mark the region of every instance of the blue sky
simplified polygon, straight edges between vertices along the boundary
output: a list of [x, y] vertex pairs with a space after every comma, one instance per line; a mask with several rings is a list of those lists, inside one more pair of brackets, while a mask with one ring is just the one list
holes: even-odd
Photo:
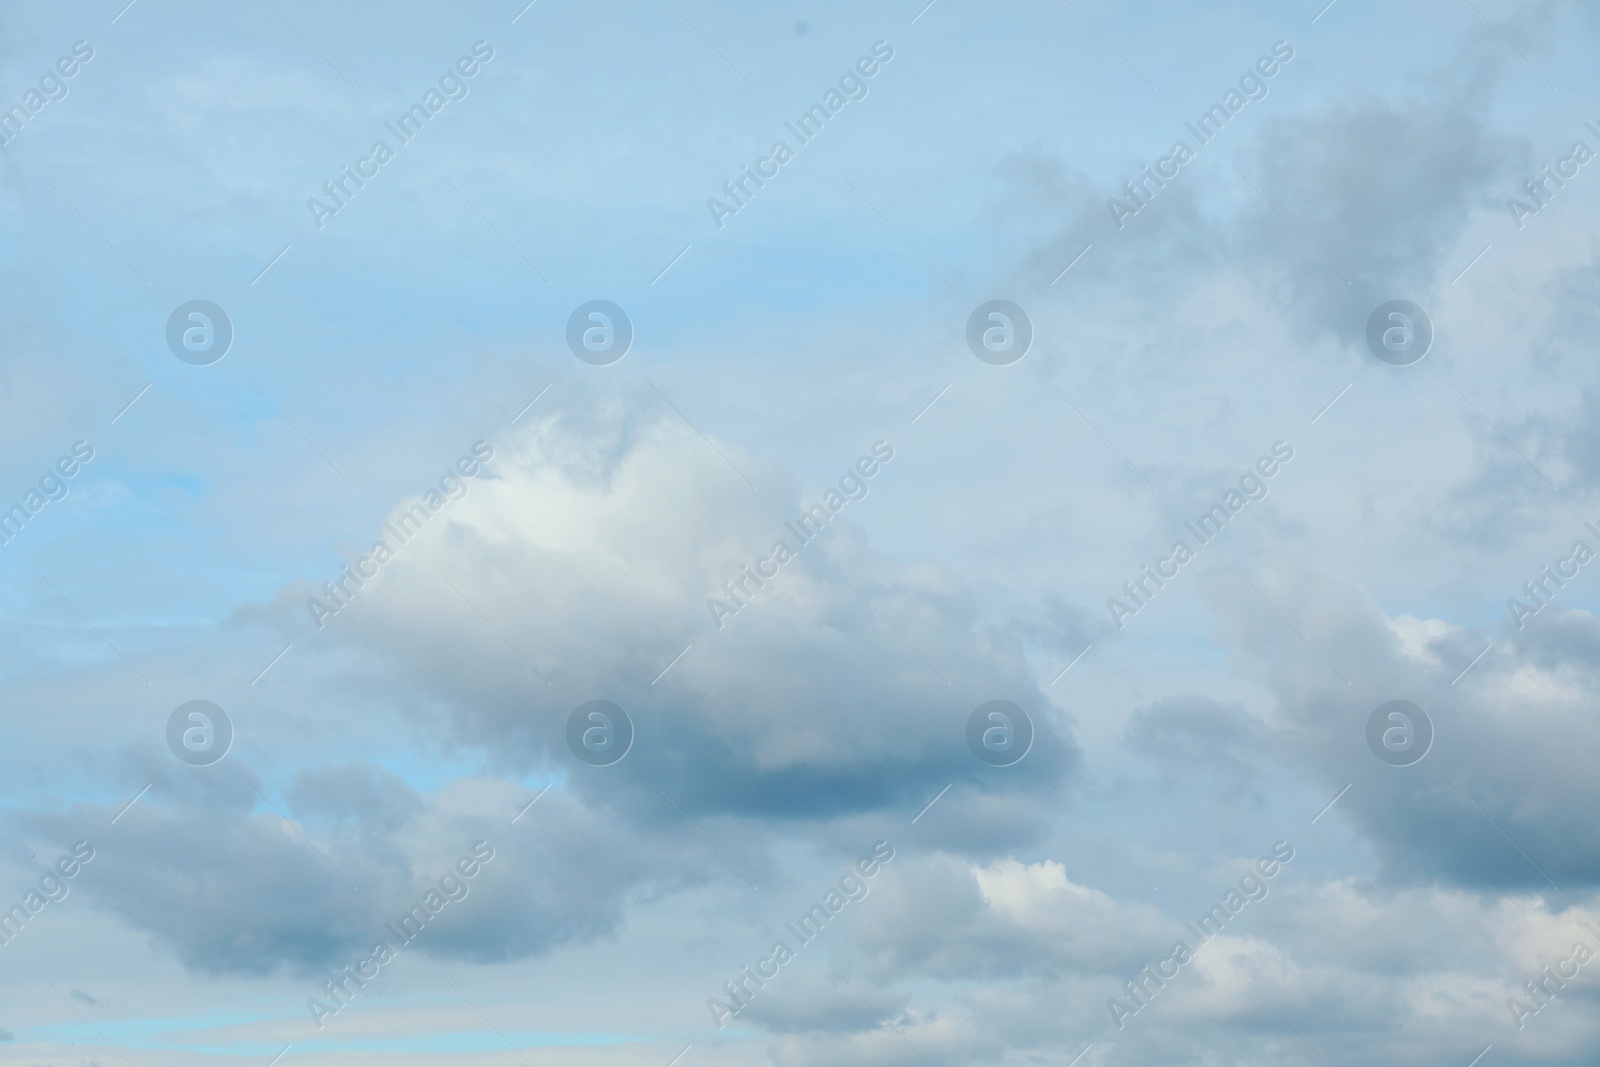
[[[304, 1062], [677, 1064], [1071, 1064], [1274, 1063], [1579, 1064], [1599, 1043], [1590, 967], [1538, 999], [1524, 987], [1583, 942], [1600, 952], [1593, 709], [1600, 639], [1592, 562], [1534, 603], [1523, 589], [1583, 542], [1600, 552], [1600, 393], [1592, 361], [1600, 162], [1586, 161], [1520, 220], [1509, 204], [1582, 142], [1600, 153], [1594, 11], [1567, 2], [998, 4], [420, 3], [0, 3], [0, 106], [27, 116], [1, 149], [0, 505], [29, 515], [0, 553], [0, 905], [18, 901], [80, 840], [96, 852], [0, 949], [0, 1064]], [[706, 1005], [880, 841], [895, 857], [722, 1028]], [[894, 457], [720, 628], [707, 603], [881, 441]], [[1109, 1005], [1280, 841], [1295, 859], [1123, 1025]], [[331, 1019], [307, 1007], [480, 841], [495, 858]], [[1394, 367], [1367, 348], [1367, 316], [1392, 299], [1421, 305], [1436, 334], [1425, 359]], [[1026, 711], [1036, 740], [1022, 761], [996, 768], [967, 749], [967, 717], [997, 698]], [[419, 504], [429, 520], [320, 628], [307, 604]], [[567, 348], [568, 316], [596, 298], [622, 306], [634, 330], [625, 359], [596, 367]], [[994, 298], [1022, 306], [1034, 332], [1024, 358], [996, 367], [967, 348], [968, 316]], [[1366, 741], [1373, 709], [1399, 698], [1424, 708], [1435, 738], [1420, 762], [1392, 767]], [[634, 744], [611, 766], [584, 763], [566, 741], [574, 708], [604, 698], [626, 710]], [[168, 317], [192, 299], [221, 306], [234, 331], [226, 356], [198, 367], [168, 349]], [[168, 745], [169, 718], [191, 699], [223, 708], [235, 735], [223, 758], [197, 767]], [[1185, 530], [1277, 447], [1294, 453], [1206, 545]], [[795, 154], [721, 226], [707, 202], [782, 139]], [[322, 225], [307, 203], [383, 139], [395, 153]], [[1275, 53], [1266, 87], [1202, 147], [1187, 128]], [[1198, 551], [1132, 616], [1108, 604], [1183, 538]], [[791, 124], [874, 55], [877, 67], [813, 140], [798, 145]], [[1110, 202], [1183, 139], [1196, 154], [1133, 215]], [[94, 455], [35, 513], [25, 497], [76, 445]], [[405, 145], [387, 128], [433, 89], [452, 96]], [[494, 455], [434, 507], [426, 494], [476, 446]]]

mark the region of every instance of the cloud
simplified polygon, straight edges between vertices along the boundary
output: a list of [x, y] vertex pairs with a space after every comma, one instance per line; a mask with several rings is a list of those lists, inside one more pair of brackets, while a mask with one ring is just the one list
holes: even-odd
[[[753, 491], [690, 429], [671, 420], [582, 426], [555, 419], [500, 441], [491, 476], [443, 514], [443, 527], [404, 547], [373, 588], [328, 623], [321, 639], [380, 658], [396, 692], [423, 692], [447, 709], [450, 743], [483, 748], [508, 772], [571, 767], [573, 787], [590, 802], [619, 804], [637, 821], [679, 821], [663, 794], [686, 813], [802, 822], [923, 804], [953, 780], [971, 781], [986, 793], [1036, 792], [1070, 773], [1078, 757], [1065, 718], [1040, 691], [1020, 641], [984, 620], [970, 583], [940, 564], [900, 561], [870, 548], [848, 509], [808, 545], [788, 527], [822, 491], [800, 492], [781, 472], [723, 444], [739, 468], [755, 472], [765, 491]], [[989, 774], [964, 745], [966, 716], [996, 696], [1030, 708], [1037, 735], [1031, 754], [1006, 775]], [[565, 746], [566, 719], [580, 702], [613, 699], [635, 720], [635, 747], [614, 773], [580, 766]], [[746, 582], [748, 604], [717, 627], [706, 602], [781, 541], [797, 554], [758, 589]], [[874, 477], [878, 490], [899, 473], [891, 460]], [[864, 439], [840, 460], [846, 465], [872, 444]], [[871, 493], [851, 509], [873, 508]]]
[[1046, 860], [1030, 864], [1008, 858], [982, 866], [972, 865], [952, 855], [940, 854], [925, 858], [910, 858], [879, 891], [878, 921], [861, 935], [861, 949], [875, 978], [914, 973], [948, 981], [1053, 976], [1065, 973], [1110, 975], [1138, 969], [1148, 955], [1170, 944], [1158, 911], [1146, 905], [1116, 900], [1105, 893], [1071, 881], [1061, 862]]
[[[1483, 639], [1443, 620], [1392, 619], [1350, 581], [1283, 565], [1257, 583], [1295, 629], [1259, 603], [1223, 594], [1223, 583], [1212, 583], [1207, 595], [1242, 666], [1274, 693], [1275, 749], [1323, 783], [1330, 796], [1348, 783], [1352, 790], [1335, 811], [1352, 822], [1377, 851], [1388, 876], [1406, 883], [1435, 881], [1490, 890], [1554, 892], [1600, 886], [1600, 831], [1579, 813], [1600, 802], [1600, 788], [1589, 757], [1600, 741], [1586, 698], [1595, 685], [1600, 622], [1585, 612], [1568, 612], [1551, 623], [1509, 633], [1455, 685], [1455, 678], [1484, 646]], [[1422, 761], [1402, 769], [1381, 763], [1366, 746], [1366, 721], [1377, 705], [1396, 698], [1414, 701], [1429, 714], [1436, 733], [1432, 749]]]
[[299, 771], [285, 796], [294, 811], [312, 819], [343, 824], [357, 824], [381, 834], [391, 833], [416, 819], [421, 809], [421, 798], [397, 775], [380, 766], [360, 759], [337, 767], [312, 767]]
[[[772, 1060], [780, 1067], [821, 1067], [834, 1064], [843, 1067], [909, 1067], [931, 1061], [979, 1063], [992, 1062], [1002, 1050], [1001, 1042], [992, 1037], [981, 1036], [968, 1020], [910, 1009], [878, 1008], [893, 1013], [873, 1028], [846, 1035], [813, 1035], [784, 1037], [772, 1047]], [[881, 991], [875, 991], [880, 1001], [884, 999]]]
[[507, 783], [462, 781], [431, 797], [385, 778], [382, 802], [369, 801], [374, 771], [360, 765], [303, 772], [290, 795], [315, 800], [339, 792], [339, 776], [356, 775], [330, 820], [326, 805], [306, 809], [226, 800], [218, 792], [210, 805], [169, 803], [158, 794], [147, 798], [110, 833], [103, 829], [113, 811], [89, 807], [27, 819], [30, 834], [59, 840], [82, 834], [98, 853], [71, 886], [90, 901], [150, 935], [188, 968], [204, 973], [266, 976], [281, 971], [308, 977], [353, 961], [379, 939], [396, 942], [383, 925], [408, 913], [481, 840], [496, 854], [468, 884], [468, 893], [429, 924], [407, 949], [440, 958], [483, 962], [518, 959], [609, 935], [617, 929], [630, 894], [705, 881], [714, 857], [688, 847], [689, 833], [638, 835], [603, 810], [587, 808], [562, 791], [549, 793], [514, 826], [509, 817], [526, 803], [526, 793]]
[[[18, 888], [68, 841], [90, 839], [98, 856], [16, 945], [7, 1022], [46, 1062], [97, 1036], [32, 977], [47, 972], [122, 1047], [155, 1053], [174, 1002], [286, 1006], [204, 1022], [243, 1056], [299, 1045], [303, 997], [363, 954], [479, 840], [496, 856], [425, 930], [343, 1025], [356, 1058], [415, 1039], [418, 1061], [468, 1055], [537, 1033], [574, 1061], [665, 1063], [686, 1044], [708, 1064], [1068, 1063], [1106, 1067], [1296, 1060], [1461, 1065], [1479, 1054], [1577, 1065], [1600, 1043], [1591, 984], [1575, 983], [1520, 1034], [1504, 1004], [1597, 913], [1593, 698], [1600, 629], [1581, 579], [1520, 631], [1503, 617], [1564, 502], [1587, 515], [1600, 422], [1590, 186], [1577, 183], [1510, 242], [1503, 199], [1576, 125], [1531, 64], [1581, 99], [1598, 18], [1588, 5], [1535, 2], [1504, 10], [1396, 8], [1375, 23], [1344, 3], [1297, 30], [1271, 5], [1091, 11], [1025, 3], [1022, 19], [946, 3], [893, 17], [845, 3], [818, 9], [800, 49], [791, 13], [726, 16], [700, 37], [667, 7], [616, 33], [581, 8], [465, 12], [407, 2], [403, 19], [213, 9], [199, 29], [143, 3], [95, 31], [101, 59], [5, 154], [8, 348], [0, 360], [11, 500], [69, 442], [86, 435], [104, 458], [16, 544], [7, 613], [6, 818]], [[762, 944], [722, 936], [780, 914], [773, 896], [880, 836], [901, 848], [869, 897], [754, 1002], [725, 1042], [704, 1031], [703, 996]], [[725, 233], [708, 229], [702, 201], [728, 174], [729, 147], [777, 135], [784, 108], [881, 32], [899, 53], [865, 111]], [[499, 51], [487, 77], [325, 233], [309, 228], [303, 201], [480, 31]], [[1124, 632], [1098, 606], [1278, 436], [1304, 450], [1262, 503]], [[1120, 231], [1104, 201], [1280, 30], [1300, 53], [1262, 100]], [[1296, 824], [1297, 861], [1123, 1031], [1105, 1007], [1239, 872], [1233, 854], [1270, 839]], [[305, 602], [480, 437], [497, 456], [319, 630]], [[852, 502], [719, 626], [707, 609], [881, 436], [897, 453]], [[238, 345], [216, 368], [181, 366], [163, 351], [160, 323], [189, 296], [215, 297], [235, 316]], [[1367, 357], [1360, 325], [1391, 296], [1436, 309], [1438, 349], [1401, 375]], [[1014, 369], [979, 365], [960, 338], [970, 307], [992, 296], [1020, 300], [1035, 320], [1035, 350]], [[161, 743], [166, 714], [194, 696], [218, 700], [239, 727], [229, 759], [209, 769], [177, 765]], [[572, 361], [560, 333], [573, 305], [603, 294], [635, 316], [636, 351], [609, 369]], [[965, 748], [966, 716], [995, 697], [1023, 705], [1039, 735], [1022, 764], [988, 768]], [[1426, 707], [1437, 737], [1421, 764], [1391, 768], [1366, 748], [1371, 709], [1398, 696]], [[78, 30], [70, 11], [10, 5], [3, 47], [21, 85]], [[567, 717], [594, 697], [619, 702], [636, 728], [626, 759], [594, 768], [567, 749]], [[612, 64], [568, 45], [607, 31]], [[1447, 283], [1492, 237], [1495, 248], [1454, 288]], [[1563, 487], [1553, 494], [1500, 431]]]
[[1123, 733], [1125, 745], [1157, 764], [1166, 787], [1197, 778], [1207, 780], [1226, 796], [1236, 797], [1251, 785], [1260, 755], [1261, 724], [1252, 718], [1239, 703], [1224, 704], [1196, 693], [1178, 697], [1169, 697], [1134, 710]]
[[1402, 297], [1423, 302], [1442, 280], [1450, 251], [1474, 214], [1493, 206], [1528, 151], [1524, 142], [1493, 131], [1482, 113], [1483, 103], [1452, 99], [1373, 99], [1336, 105], [1314, 114], [1271, 118], [1254, 144], [1246, 174], [1292, 223], [1258, 200], [1246, 213], [1240, 248], [1264, 272], [1274, 276], [1304, 321], [1359, 344], [1367, 315], [1381, 302]]

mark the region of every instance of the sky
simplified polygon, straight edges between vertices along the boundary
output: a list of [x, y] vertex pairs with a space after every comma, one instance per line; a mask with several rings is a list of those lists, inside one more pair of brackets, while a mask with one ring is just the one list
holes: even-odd
[[1600, 12], [1566, 0], [810, 3], [193, 0], [0, 1], [0, 1065], [700, 1067], [1576, 1066], [1600, 1048], [1600, 725], [1600, 374], [1592, 357], [1600, 316]]

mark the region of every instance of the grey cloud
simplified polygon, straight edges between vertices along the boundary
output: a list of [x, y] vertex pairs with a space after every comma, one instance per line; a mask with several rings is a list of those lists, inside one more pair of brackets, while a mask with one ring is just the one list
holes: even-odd
[[[66, 841], [81, 837], [94, 846], [97, 856], [75, 879], [75, 892], [163, 941], [186, 967], [219, 973], [268, 974], [283, 966], [305, 971], [325, 964], [366, 939], [366, 902], [275, 816], [253, 817], [237, 811], [197, 809], [173, 810], [145, 798], [136, 817], [120, 820], [115, 835], [100, 832], [114, 813], [90, 808], [31, 819], [35, 833]], [[377, 877], [380, 873], [341, 855], [346, 871], [358, 878]]]
[[[845, 1034], [869, 1031], [881, 1025], [881, 1016], [852, 989], [840, 975], [813, 968], [809, 971], [796, 969], [799, 973], [784, 975], [768, 995], [756, 997], [739, 1016], [741, 1022], [747, 1020], [771, 1033], [795, 1035], [816, 1034]], [[886, 998], [877, 1005], [886, 1010], [901, 1010], [904, 1002]]]
[[1040, 593], [1040, 602], [1035, 611], [1024, 614], [1015, 622], [1017, 630], [1031, 640], [1067, 657], [1074, 656], [1107, 628], [1106, 622], [1092, 612], [1048, 590]]
[[[1497, 429], [1486, 424], [1478, 413], [1465, 409], [1462, 418], [1474, 442], [1475, 468], [1469, 477], [1449, 487], [1425, 522], [1431, 533], [1449, 540], [1496, 552], [1510, 547], [1527, 530], [1549, 524], [1560, 493], [1544, 480], [1554, 468], [1546, 461], [1536, 468], [1523, 456], [1530, 452], [1538, 454], [1524, 434], [1526, 424], [1496, 420]], [[1521, 442], [1522, 456], [1500, 436], [1502, 432]], [[1569, 437], [1567, 443], [1569, 449], [1576, 443]]]
[[1498, 200], [1514, 172], [1512, 160], [1526, 158], [1527, 145], [1491, 130], [1481, 113], [1454, 99], [1447, 103], [1420, 99], [1397, 101], [1373, 99], [1336, 107], [1319, 115], [1271, 118], [1265, 126], [1244, 172], [1277, 210], [1244, 188], [1249, 201], [1240, 249], [1261, 273], [1274, 276], [1305, 319], [1359, 346], [1367, 315], [1385, 299], [1408, 298], [1427, 304], [1426, 295], [1462, 265], [1443, 259], [1476, 211], [1504, 206]]
[[570, 796], [549, 794], [519, 821], [513, 835], [485, 825], [478, 832], [496, 837], [497, 859], [486, 867], [468, 899], [440, 930], [440, 942], [418, 945], [430, 955], [481, 962], [506, 961], [545, 954], [560, 946], [612, 935], [623, 921], [626, 907], [633, 900], [708, 880], [735, 881], [722, 860], [691, 828], [679, 826], [669, 833], [641, 833], [632, 829], [611, 810], [585, 806]]
[[1569, 425], [1556, 430], [1561, 434], [1559, 446], [1566, 462], [1563, 481], [1570, 486], [1574, 482], [1590, 490], [1600, 481], [1600, 444], [1600, 392], [1591, 386], [1582, 390], [1577, 412]]
[[[1506, 638], [1454, 686], [1450, 682], [1484, 645], [1454, 626], [1407, 649], [1383, 610], [1346, 582], [1284, 567], [1259, 582], [1304, 638], [1258, 604], [1226, 595], [1224, 582], [1209, 583], [1208, 598], [1218, 611], [1230, 646], [1277, 700], [1278, 727], [1275, 748], [1320, 781], [1330, 796], [1350, 783], [1337, 817], [1351, 819], [1378, 854], [1387, 876], [1405, 883], [1435, 881], [1490, 890], [1551, 891], [1600, 885], [1600, 832], [1581, 814], [1600, 800], [1589, 756], [1600, 744], [1585, 703], [1569, 687], [1595, 685], [1595, 621], [1571, 612], [1550, 629], [1534, 626]], [[1432, 749], [1420, 763], [1401, 768], [1384, 765], [1366, 748], [1366, 719], [1380, 703], [1397, 698], [1413, 699], [1429, 714], [1437, 734]], [[1322, 649], [1352, 681], [1347, 686], [1310, 647]]]
[[[1291, 307], [1306, 333], [1338, 337], [1359, 349], [1367, 316], [1378, 303], [1403, 296], [1421, 302], [1462, 266], [1445, 257], [1478, 212], [1504, 210], [1504, 193], [1532, 153], [1528, 140], [1500, 133], [1486, 120], [1496, 87], [1515, 58], [1501, 42], [1472, 39], [1421, 74], [1414, 96], [1379, 96], [1286, 114], [1282, 98], [1239, 133], [1234, 175], [1225, 174], [1207, 149], [1118, 230], [1109, 223], [1106, 198], [1121, 191], [1122, 174], [1089, 178], [1047, 158], [1013, 156], [1003, 168], [1006, 179], [1031, 214], [1059, 220], [1049, 239], [1024, 256], [1014, 284], [1078, 305], [1088, 314], [1110, 300], [1163, 308], [1193, 289], [1196, 276], [1223, 270], [1254, 278]], [[1095, 258], [1067, 293], [1057, 293], [1048, 281], [1092, 242]], [[1139, 280], [1132, 294], [1120, 281], [1131, 276]], [[1239, 173], [1255, 185], [1269, 202], [1237, 178]], [[1312, 61], [1303, 47], [1294, 63]]]
[[[981, 622], [976, 597], [964, 579], [937, 565], [903, 563], [871, 550], [852, 528], [848, 509], [814, 542], [804, 545], [785, 527], [821, 490], [795, 491], [775, 471], [760, 472], [782, 497], [769, 501], [751, 492], [690, 432], [663, 421], [628, 432], [553, 428], [502, 442], [498, 479], [454, 506], [446, 538], [409, 547], [379, 588], [328, 626], [328, 641], [355, 641], [393, 666], [403, 688], [425, 692], [450, 709], [450, 740], [462, 746], [485, 746], [500, 766], [516, 772], [551, 766], [573, 768], [573, 786], [593, 801], [624, 804], [634, 820], [677, 822], [661, 792], [692, 817], [703, 813], [798, 821], [897, 807], [914, 811], [952, 780], [970, 780], [989, 792], [1034, 791], [1071, 773], [1078, 755], [1062, 718], [1038, 689], [1020, 641]], [[1030, 708], [1037, 736], [1029, 757], [1003, 775], [992, 775], [965, 747], [965, 719], [978, 704], [1003, 695]], [[619, 702], [636, 722], [635, 747], [623, 763], [602, 773], [578, 765], [566, 749], [564, 729], [574, 707], [597, 696]], [[781, 538], [800, 551], [738, 614], [714, 628], [705, 601]], [[841, 453], [845, 465], [871, 444], [866, 438]], [[892, 461], [876, 475], [879, 485], [897, 475]], [[435, 578], [446, 574], [471, 606]]]
[[[888, 1020], [867, 1031], [845, 1034], [787, 1036], [772, 1046], [771, 1057], [778, 1067], [911, 1067], [926, 1063], [924, 1056], [937, 1062], [986, 1063], [997, 1061], [1005, 1046], [995, 1037], [980, 1033], [968, 1019], [909, 1007], [902, 1010], [884, 1009], [881, 1003], [878, 1010], [893, 1011]], [[867, 997], [889, 1001], [883, 990], [862, 990]]]
[[1135, 709], [1124, 732], [1124, 744], [1156, 764], [1167, 789], [1197, 778], [1209, 781], [1227, 796], [1237, 797], [1251, 785], [1261, 753], [1259, 741], [1264, 728], [1237, 703], [1224, 704], [1197, 694], [1166, 698]]
[[422, 807], [420, 799], [401, 778], [382, 767], [365, 761], [354, 761], [343, 766], [306, 768], [297, 774], [285, 796], [295, 812], [317, 820], [339, 823], [357, 822], [378, 833], [391, 833], [417, 817]]
[[[909, 973], [948, 981], [977, 980], [1051, 979], [1064, 975], [1116, 975], [1134, 971], [1170, 945], [1170, 933], [1155, 908], [1117, 901], [1095, 890], [1071, 884], [1070, 871], [1004, 859], [974, 872], [967, 862], [942, 852], [925, 858], [911, 857], [877, 892], [882, 894], [874, 923], [860, 934], [860, 949], [870, 973], [882, 980]], [[989, 879], [993, 894], [986, 898], [983, 879]]]
[[[617, 928], [630, 895], [705, 881], [719, 860], [690, 846], [691, 831], [640, 836], [603, 811], [588, 809], [563, 794], [546, 795], [517, 827], [510, 823], [513, 793], [500, 785], [488, 791], [505, 809], [476, 813], [459, 798], [388, 797], [375, 802], [369, 823], [360, 790], [337, 824], [309, 822], [299, 831], [263, 804], [260, 811], [168, 803], [161, 797], [148, 797], [110, 833], [103, 830], [110, 813], [89, 807], [24, 820], [28, 834], [50, 840], [89, 839], [97, 854], [72, 883], [75, 893], [148, 934], [197, 972], [265, 976], [281, 970], [307, 976], [351, 962], [351, 953], [368, 951], [376, 939], [395, 940], [383, 927], [417, 905], [479, 840], [497, 853], [468, 883], [467, 897], [451, 904], [416, 938], [410, 950], [437, 957], [485, 962], [518, 959], [609, 934]], [[345, 768], [301, 775], [300, 794], [318, 793], [305, 783], [334, 778]]]

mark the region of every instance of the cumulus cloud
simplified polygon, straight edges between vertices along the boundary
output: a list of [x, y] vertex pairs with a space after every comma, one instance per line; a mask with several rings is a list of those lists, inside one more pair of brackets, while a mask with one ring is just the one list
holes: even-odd
[[[937, 4], [908, 29], [863, 6], [819, 9], [802, 44], [788, 14], [749, 10], [705, 28], [731, 65], [761, 64], [762, 94], [662, 41], [702, 45], [669, 9], [616, 33], [583, 8], [484, 14], [410, 4], [383, 25], [332, 9], [300, 39], [284, 13], [213, 11], [199, 30], [139, 4], [100, 30], [97, 65], [6, 150], [3, 228], [21, 266], [0, 267], [12, 341], [0, 357], [0, 433], [16, 492], [87, 425], [103, 457], [12, 553], [4, 657], [6, 875], [25, 888], [65, 841], [90, 840], [97, 858], [7, 953], [5, 1040], [60, 1061], [101, 1037], [177, 1062], [173, 1004], [205, 1004], [217, 1050], [248, 1057], [303, 1041], [303, 997], [360, 956], [480, 840], [495, 856], [415, 940], [325, 1054], [454, 1062], [505, 1040], [577, 1062], [747, 1064], [1069, 1063], [1098, 1067], [1261, 1062], [1467, 1064], [1491, 1041], [1507, 1062], [1580, 1064], [1600, 1040], [1587, 974], [1518, 1031], [1505, 1005], [1600, 916], [1593, 710], [1600, 633], [1584, 574], [1520, 629], [1502, 605], [1594, 507], [1596, 276], [1589, 172], [1523, 231], [1510, 228], [1503, 197], [1575, 132], [1597, 15], [1585, 5], [1543, 2], [1478, 13], [1332, 8], [1313, 27], [1274, 8], [1091, 12], [1022, 4], [1024, 20]], [[720, 1032], [699, 1009], [794, 889], [879, 837], [899, 850], [866, 899]], [[781, 127], [771, 101], [815, 99], [817, 73], [882, 35], [898, 50], [871, 93], [713, 238], [700, 207], [751, 138]], [[498, 51], [491, 69], [325, 232], [309, 228], [303, 203], [458, 46], [483, 34]], [[1182, 117], [1280, 33], [1294, 36], [1296, 61], [1177, 181], [1119, 230], [1104, 201], [1182, 131]], [[1287, 474], [1124, 631], [1097, 606], [1279, 436], [1299, 450]], [[1297, 860], [1122, 1028], [1107, 1009], [1277, 834], [1294, 837]], [[160, 328], [178, 294], [215, 296], [236, 316], [237, 348], [215, 368], [170, 361]], [[1399, 369], [1369, 359], [1360, 330], [1373, 305], [1396, 296], [1425, 303], [1439, 328], [1428, 361]], [[198, 769], [171, 760], [160, 731], [172, 706], [201, 695], [227, 706], [239, 733], [227, 761]], [[570, 359], [561, 332], [573, 306], [602, 292], [627, 305], [637, 334], [626, 361], [602, 368]], [[1035, 348], [1007, 369], [972, 360], [961, 333], [972, 306], [1012, 297], [1034, 317]], [[23, 80], [81, 30], [69, 12], [0, 5], [8, 70]], [[1021, 704], [1037, 732], [1024, 762], [989, 768], [966, 749], [967, 715], [996, 697]], [[327, 578], [421, 505], [427, 525], [318, 626], [306, 608]], [[1366, 747], [1367, 716], [1395, 697], [1420, 703], [1437, 733], [1420, 764], [1388, 767]], [[567, 717], [596, 697], [625, 707], [636, 733], [621, 763], [593, 768], [567, 749]], [[880, 439], [895, 454], [808, 544], [788, 527]], [[473, 439], [496, 452], [458, 500], [412, 495]], [[757, 588], [728, 591], [782, 539], [795, 554]], [[599, 74], [583, 42], [605, 31], [614, 62]]]
[[406, 914], [427, 896], [482, 841], [495, 856], [408, 948], [438, 958], [485, 962], [541, 955], [568, 943], [589, 941], [616, 931], [630, 894], [704, 881], [710, 865], [703, 855], [685, 850], [687, 832], [640, 834], [559, 790], [541, 798], [535, 811], [513, 826], [511, 816], [527, 802], [525, 791], [502, 781], [459, 782], [440, 794], [425, 795], [367, 766], [304, 771], [283, 801], [213, 790], [204, 804], [178, 803], [157, 795], [106, 832], [113, 810], [90, 807], [27, 819], [26, 832], [43, 840], [87, 839], [96, 848], [96, 859], [73, 884], [88, 900], [144, 932], [186, 966], [203, 973], [267, 975], [282, 971], [307, 976], [351, 962], [379, 940], [396, 941], [383, 925]]
[[[1352, 785], [1339, 809], [1377, 849], [1390, 876], [1407, 881], [1445, 879], [1458, 885], [1543, 892], [1592, 887], [1600, 880], [1600, 835], [1577, 813], [1600, 796], [1588, 757], [1600, 740], [1585, 710], [1595, 679], [1596, 619], [1574, 611], [1549, 626], [1509, 632], [1457, 684], [1457, 677], [1484, 648], [1484, 640], [1453, 623], [1392, 618], [1352, 583], [1315, 572], [1284, 567], [1267, 577], [1263, 590], [1287, 617], [1292, 628], [1265, 606], [1212, 590], [1212, 603], [1240, 661], [1273, 692], [1277, 748], [1334, 792]], [[1400, 769], [1383, 764], [1366, 748], [1365, 725], [1374, 708], [1391, 699], [1410, 699], [1429, 713], [1436, 734], [1432, 751], [1420, 762]]]
[[1012, 858], [977, 867], [946, 853], [920, 860], [909, 859], [882, 893], [890, 899], [878, 905], [879, 920], [860, 940], [875, 974], [887, 975], [911, 971], [948, 980], [1053, 975], [1064, 973], [1111, 974], [1141, 966], [1145, 956], [1168, 946], [1159, 911], [1146, 905], [1116, 900], [1103, 892], [1071, 881], [1063, 864], [1049, 859], [1028, 864]]
[[[783, 475], [724, 445], [770, 489], [757, 493], [730, 472], [691, 429], [664, 419], [641, 426], [576, 427], [555, 419], [501, 442], [491, 477], [444, 513], [445, 528], [407, 546], [375, 589], [327, 624], [328, 635], [383, 658], [395, 685], [425, 690], [449, 709], [448, 735], [456, 744], [488, 747], [507, 770], [573, 767], [573, 785], [585, 798], [623, 803], [636, 819], [677, 821], [663, 793], [686, 812], [811, 820], [924, 803], [954, 778], [973, 782], [986, 792], [1033, 791], [1070, 774], [1076, 759], [1069, 723], [1038, 687], [1020, 641], [984, 619], [970, 584], [945, 566], [898, 560], [873, 550], [845, 512], [808, 545], [788, 528], [824, 489], [799, 490]], [[1031, 709], [1037, 732], [1032, 754], [1007, 775], [987, 775], [964, 745], [965, 719], [977, 705], [1003, 695]], [[598, 775], [570, 759], [563, 733], [573, 707], [596, 697], [616, 701], [637, 721], [635, 748], [616, 774]], [[724, 585], [782, 541], [796, 554], [718, 626], [706, 601], [730, 602]], [[872, 444], [865, 440], [840, 461], [848, 466]], [[874, 477], [879, 484], [897, 475], [891, 460]]]

